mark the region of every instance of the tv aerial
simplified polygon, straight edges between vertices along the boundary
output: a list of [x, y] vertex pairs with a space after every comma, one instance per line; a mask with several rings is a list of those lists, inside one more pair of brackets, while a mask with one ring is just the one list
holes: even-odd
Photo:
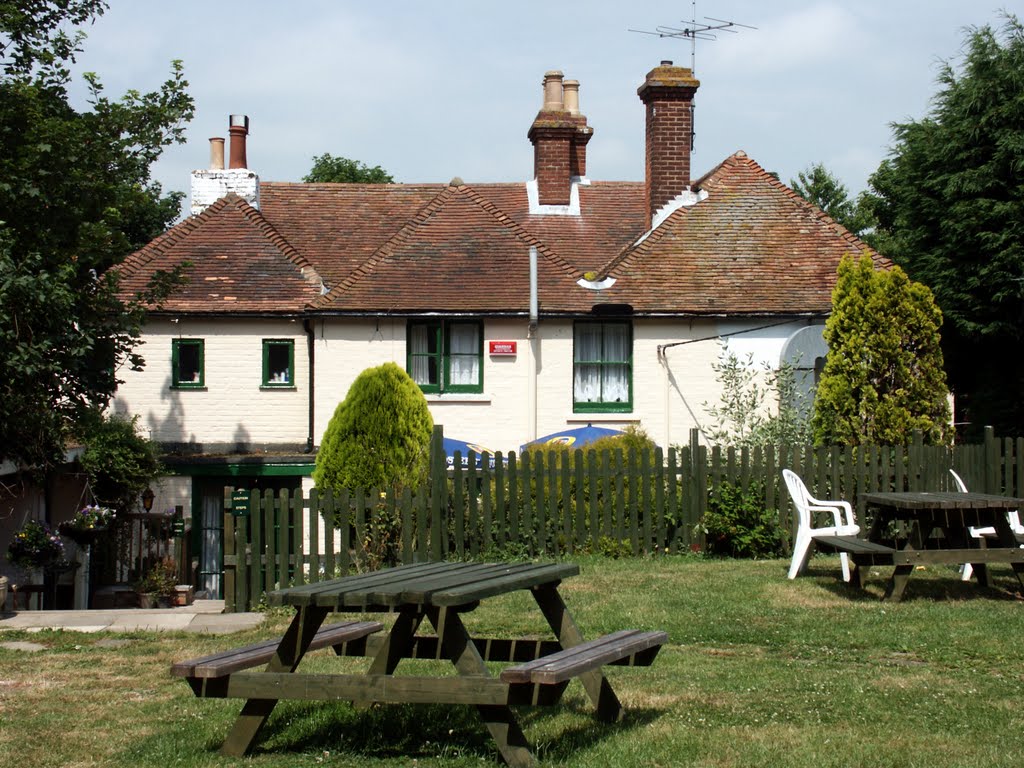
[[704, 17], [706, 21], [711, 23], [696, 23], [696, 0], [693, 0], [692, 6], [693, 10], [691, 20], [688, 25], [681, 28], [666, 26], [657, 26], [654, 31], [647, 30], [631, 29], [627, 31], [667, 38], [688, 39], [691, 44], [691, 71], [696, 73], [695, 62], [696, 44], [697, 40], [708, 41], [717, 40], [717, 33], [724, 32], [736, 35], [739, 30], [735, 27], [754, 30], [758, 29], [752, 26], [710, 17]]

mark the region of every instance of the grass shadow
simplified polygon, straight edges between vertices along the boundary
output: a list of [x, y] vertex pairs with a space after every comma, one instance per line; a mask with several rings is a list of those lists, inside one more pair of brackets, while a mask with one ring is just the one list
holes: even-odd
[[[382, 759], [475, 758], [500, 761], [496, 746], [474, 707], [467, 705], [388, 704], [358, 710], [346, 702], [281, 702], [264, 728], [253, 751], [253, 755], [268, 754], [344, 752], [356, 757]], [[586, 702], [564, 702], [557, 707], [512, 707], [535, 753], [558, 759], [591, 747], [624, 731], [648, 724], [663, 713], [653, 708], [629, 708], [622, 723], [599, 722]], [[220, 748], [220, 742], [211, 746], [213, 751]], [[567, 720], [562, 727], [556, 720]]]
[[[975, 580], [968, 582], [962, 581], [956, 569], [928, 566], [923, 573], [914, 572], [909, 578], [900, 602], [905, 603], [921, 600], [970, 601], [976, 600], [1017, 601], [1024, 600], [1021, 584], [1014, 575], [993, 574], [991, 587], [983, 587]], [[817, 577], [821, 586], [836, 595], [857, 601], [880, 601], [888, 587], [894, 568], [889, 566], [871, 566], [864, 577], [865, 586], [864, 590], [841, 580], [841, 573], [836, 573], [834, 580], [826, 578], [824, 573]]]

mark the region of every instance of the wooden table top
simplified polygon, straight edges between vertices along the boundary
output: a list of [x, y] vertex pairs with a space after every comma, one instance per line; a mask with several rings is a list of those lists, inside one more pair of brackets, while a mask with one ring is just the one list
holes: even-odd
[[579, 565], [564, 563], [479, 563], [465, 562], [439, 563], [435, 562], [402, 566], [279, 590], [267, 595], [270, 606], [317, 606], [334, 610], [389, 611], [412, 605], [429, 605], [441, 607], [466, 606], [488, 597], [556, 582], [579, 573]]
[[1024, 507], [1024, 499], [990, 494], [967, 492], [938, 492], [923, 491], [919, 492], [872, 492], [860, 494], [860, 498], [868, 504], [900, 509], [1016, 509]]

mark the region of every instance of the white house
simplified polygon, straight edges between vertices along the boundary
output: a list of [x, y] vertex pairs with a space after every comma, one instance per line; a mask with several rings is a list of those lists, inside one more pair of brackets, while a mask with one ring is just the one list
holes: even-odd
[[247, 120], [232, 118], [229, 168], [223, 169], [223, 140], [213, 140], [211, 168], [193, 174], [193, 215], [129, 258], [120, 271], [125, 293], [141, 289], [155, 271], [188, 262], [189, 283], [150, 317], [144, 338], [145, 371], [125, 373], [114, 408], [135, 414], [166, 449], [175, 474], [160, 485], [157, 505], [185, 504], [209, 548], [217, 548], [222, 486], [244, 476], [246, 486], [291, 487], [309, 477], [317, 444], [338, 403], [359, 371], [390, 360], [403, 365], [421, 386], [444, 433], [504, 452], [540, 435], [574, 425], [640, 425], [662, 446], [683, 442], [720, 396], [712, 365], [726, 348], [774, 366], [787, 360], [810, 366], [825, 353], [821, 335], [841, 257], [868, 250], [864, 244], [739, 151], [696, 180], [690, 174], [693, 95], [699, 85], [689, 70], [664, 62], [649, 73], [637, 92], [646, 111], [646, 179], [635, 182], [595, 182], [586, 176], [586, 150], [593, 131], [579, 110], [578, 84], [552, 71], [545, 75], [543, 104], [528, 132], [536, 160], [529, 182], [493, 184], [307, 184], [263, 182], [246, 166]]

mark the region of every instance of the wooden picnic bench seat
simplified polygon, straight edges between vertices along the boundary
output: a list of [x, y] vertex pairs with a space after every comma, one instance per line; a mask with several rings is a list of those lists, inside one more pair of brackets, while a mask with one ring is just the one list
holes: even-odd
[[616, 663], [634, 666], [646, 666], [652, 663], [660, 648], [669, 639], [665, 631], [622, 630], [530, 661], [505, 668], [500, 674], [500, 680], [509, 683], [526, 683], [548, 685], [563, 683], [584, 673], [608, 664]]
[[854, 562], [859, 565], [871, 564], [886, 565], [893, 565], [895, 555], [900, 551], [883, 544], [872, 542], [857, 536], [826, 536], [815, 539], [816, 543], [829, 549], [848, 553], [853, 556]]
[[[171, 674], [178, 677], [195, 678], [219, 678], [235, 672], [265, 664], [272, 659], [281, 639], [274, 639], [174, 664], [171, 669]], [[383, 630], [383, 623], [368, 621], [353, 621], [324, 626], [316, 633], [309, 647], [310, 651], [330, 646], [343, 653], [345, 644], [363, 640], [369, 635]]]

